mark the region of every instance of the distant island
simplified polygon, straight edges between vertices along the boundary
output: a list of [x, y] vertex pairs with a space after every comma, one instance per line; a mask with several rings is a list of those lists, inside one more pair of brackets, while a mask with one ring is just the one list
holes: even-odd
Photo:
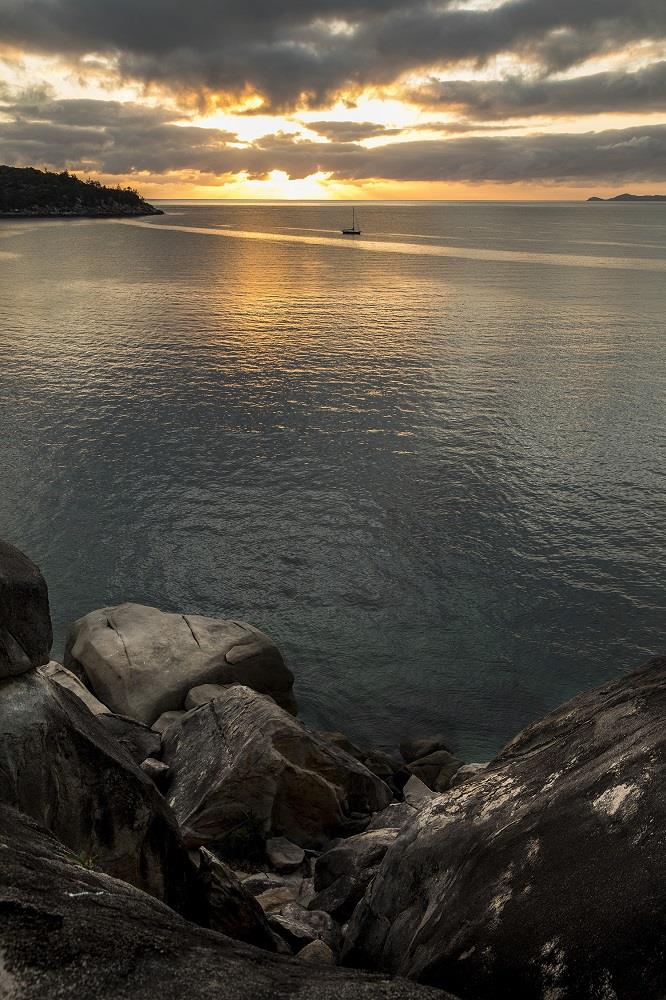
[[162, 211], [149, 204], [133, 188], [109, 188], [93, 180], [83, 181], [67, 171], [59, 173], [44, 171], [29, 167], [23, 168], [0, 166], [0, 217], [97, 217], [102, 218], [153, 215], [162, 215]]
[[636, 195], [628, 193], [624, 193], [610, 198], [601, 198], [594, 195], [586, 200], [589, 202], [634, 202], [638, 201], [657, 202], [666, 202], [666, 194], [644, 195]]

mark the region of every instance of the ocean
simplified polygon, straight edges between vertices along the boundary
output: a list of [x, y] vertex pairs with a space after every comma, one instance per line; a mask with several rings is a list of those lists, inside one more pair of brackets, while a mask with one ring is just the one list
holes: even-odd
[[164, 217], [128, 221], [0, 220], [0, 534], [38, 562], [49, 582], [57, 652], [61, 654], [68, 623], [97, 607], [127, 601], [253, 622], [277, 640], [294, 672], [304, 721], [391, 748], [403, 737], [444, 733], [465, 760], [486, 760], [521, 728], [577, 692], [616, 676], [664, 647], [666, 373], [666, 206], [645, 204], [529, 203], [372, 203], [359, 205], [360, 237], [342, 237], [352, 207], [339, 203], [163, 203]]

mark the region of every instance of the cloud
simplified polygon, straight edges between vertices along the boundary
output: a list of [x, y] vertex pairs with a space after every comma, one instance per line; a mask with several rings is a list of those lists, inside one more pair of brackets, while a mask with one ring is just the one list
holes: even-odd
[[68, 0], [2, 0], [0, 7], [0, 37], [5, 45], [28, 51], [54, 53], [74, 60], [92, 54], [110, 59], [122, 75], [170, 90], [198, 95], [260, 93], [270, 109], [325, 106], [338, 92], [394, 83], [402, 74], [466, 60], [481, 64], [499, 53], [512, 53], [537, 62], [545, 73], [574, 65], [594, 54], [615, 50], [633, 41], [666, 38], [666, 4], [661, 0], [509, 0], [498, 5], [462, 8], [450, 0], [316, 0], [190, 0], [186, 5], [180, 0]]
[[468, 80], [433, 81], [405, 97], [422, 107], [451, 109], [477, 119], [490, 119], [494, 120], [535, 116], [556, 116], [613, 112], [666, 112], [666, 61], [660, 61], [632, 72], [602, 72], [565, 79], [531, 80], [518, 76], [502, 80]]
[[304, 127], [328, 139], [343, 142], [358, 142], [362, 140], [379, 136], [391, 136], [400, 134], [403, 130], [398, 128], [389, 128], [381, 124], [370, 122], [336, 121], [312, 121], [302, 123]]
[[338, 180], [363, 182], [372, 179], [414, 181], [601, 184], [622, 184], [632, 181], [666, 181], [666, 125], [650, 125], [596, 132], [524, 135], [463, 135], [455, 138], [409, 140], [368, 149], [352, 141], [310, 141], [283, 132], [265, 136], [250, 144], [241, 144], [233, 133], [185, 124], [175, 124], [164, 110], [111, 101], [70, 100], [33, 102], [23, 99], [7, 102], [5, 96], [0, 123], [0, 144], [5, 162], [38, 164], [60, 169], [124, 176], [139, 172], [160, 175], [183, 172], [200, 177], [201, 183], [212, 183], [231, 174], [244, 173], [263, 178], [275, 169], [299, 179], [321, 171]]

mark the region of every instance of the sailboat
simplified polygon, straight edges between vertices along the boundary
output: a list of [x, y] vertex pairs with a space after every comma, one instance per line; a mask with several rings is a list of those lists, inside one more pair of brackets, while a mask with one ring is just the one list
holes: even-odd
[[352, 211], [352, 224], [350, 228], [342, 228], [342, 234], [347, 235], [360, 235], [361, 231], [356, 224], [355, 213], [355, 209], [353, 206]]

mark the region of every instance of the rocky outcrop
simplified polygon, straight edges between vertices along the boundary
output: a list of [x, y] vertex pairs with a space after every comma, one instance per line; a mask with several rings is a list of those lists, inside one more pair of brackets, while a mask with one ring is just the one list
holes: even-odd
[[0, 681], [0, 802], [20, 809], [50, 830], [80, 860], [141, 888], [183, 912], [200, 917], [192, 892], [191, 867], [186, 850], [182, 846], [174, 819], [154, 785], [76, 696], [34, 671]]
[[159, 735], [143, 724], [131, 718], [106, 713], [99, 715], [98, 720], [107, 733], [116, 740], [137, 764], [141, 764], [148, 758], [159, 758], [161, 751], [161, 739]]
[[314, 887], [316, 894], [310, 904], [310, 908], [325, 911], [342, 923], [348, 920], [357, 904], [376, 875], [380, 863], [398, 834], [398, 829], [380, 829], [359, 834], [340, 841], [336, 846], [321, 855], [316, 861], [314, 875]]
[[163, 737], [163, 758], [172, 771], [166, 797], [176, 814], [187, 844], [220, 844], [228, 833], [249, 822], [264, 837], [283, 836], [303, 847], [320, 847], [344, 828], [352, 813], [368, 814], [384, 808], [393, 797], [385, 784], [348, 754], [310, 732], [271, 700], [243, 686], [227, 687], [225, 695], [192, 711], [166, 730]]
[[39, 673], [47, 677], [52, 681], [76, 695], [86, 706], [93, 715], [106, 715], [111, 713], [108, 707], [102, 704], [80, 680], [75, 674], [56, 661], [49, 661], [47, 664], [38, 668]]
[[35, 667], [47, 664], [53, 639], [48, 597], [47, 585], [37, 566], [15, 547], [0, 540], [0, 678], [20, 674]]
[[340, 946], [341, 934], [339, 927], [328, 913], [304, 908], [297, 903], [289, 903], [268, 918], [271, 927], [285, 939], [293, 951], [297, 952], [310, 943], [316, 940], [323, 940], [334, 954]]
[[347, 963], [376, 966], [479, 1000], [501, 997], [640, 1000], [662, 996], [666, 990], [666, 923], [666, 869], [663, 864], [666, 817], [666, 658], [654, 659], [625, 678], [574, 699], [519, 735], [481, 774], [425, 804], [389, 850], [369, 893], [358, 906], [350, 925], [346, 951]]
[[0, 869], [0, 939], [2, 946], [0, 993], [9, 1000], [79, 1000], [84, 997], [99, 1000], [183, 1000], [283, 1000], [447, 1000], [441, 993], [403, 982], [278, 956], [230, 940], [221, 934], [193, 926], [157, 900], [124, 883], [82, 866], [52, 837], [13, 811], [0, 807], [0, 841], [3, 847]]
[[123, 604], [93, 612], [73, 624], [67, 642], [64, 664], [86, 682], [98, 698], [116, 714], [129, 716], [151, 726], [163, 712], [182, 709], [189, 691], [199, 685], [240, 683], [272, 697], [286, 710], [296, 713], [292, 676], [274, 642], [257, 629], [242, 622], [218, 620], [196, 615], [168, 614], [157, 609], [135, 604]]
[[243, 886], [232, 870], [211, 852], [204, 848], [201, 848], [198, 875], [200, 884], [208, 904], [208, 923], [211, 929], [225, 933], [232, 937], [271, 951], [277, 951], [276, 941], [261, 907], [253, 896]]

